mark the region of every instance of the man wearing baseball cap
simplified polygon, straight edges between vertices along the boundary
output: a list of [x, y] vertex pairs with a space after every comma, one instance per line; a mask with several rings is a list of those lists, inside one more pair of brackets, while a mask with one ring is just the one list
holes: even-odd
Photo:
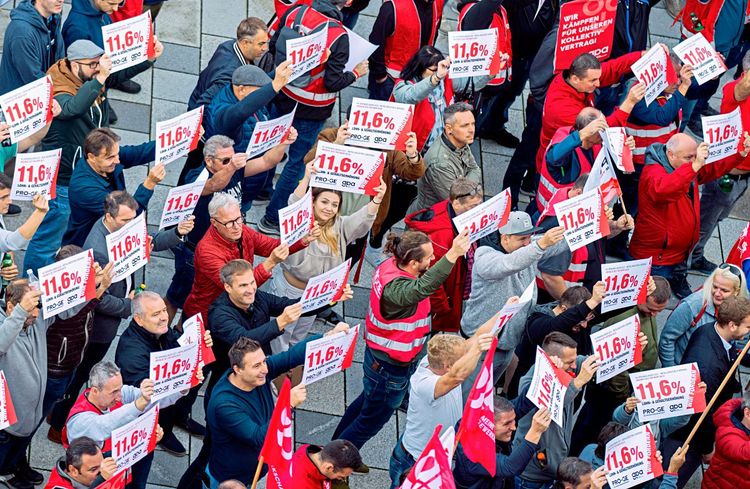
[[[563, 240], [563, 227], [556, 227], [549, 230], [538, 240], [532, 241], [532, 236], [541, 230], [533, 224], [530, 216], [526, 212], [514, 211], [509, 214], [508, 222], [494, 233], [481, 240], [474, 256], [475, 261], [472, 270], [472, 286], [469, 298], [464, 305], [464, 312], [461, 322], [461, 333], [468, 337], [474, 334], [478, 327], [497, 313], [500, 304], [505, 304], [507, 300], [514, 296], [521, 296], [528, 286], [535, 282], [536, 265], [539, 260], [568, 250], [567, 244]], [[529, 309], [536, 303], [537, 292], [535, 286], [532, 300], [503, 327], [493, 363], [495, 379], [499, 378], [511, 362], [513, 352], [520, 339]], [[473, 377], [465, 382], [473, 382]], [[465, 391], [469, 392], [471, 384]]]

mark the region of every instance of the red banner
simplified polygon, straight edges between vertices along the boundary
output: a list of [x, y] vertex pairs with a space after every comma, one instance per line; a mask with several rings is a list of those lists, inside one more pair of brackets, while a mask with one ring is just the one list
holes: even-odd
[[260, 455], [269, 468], [266, 485], [267, 489], [277, 489], [292, 488], [292, 459], [294, 451], [294, 444], [292, 434], [291, 401], [290, 396], [291, 384], [290, 379], [286, 378], [279, 394]]
[[735, 243], [728, 256], [726, 262], [737, 266], [742, 269], [744, 261], [750, 258], [750, 223], [748, 225]]
[[562, 5], [560, 9], [560, 18], [556, 44], [554, 67], [556, 72], [569, 69], [573, 60], [582, 53], [591, 53], [601, 61], [610, 58], [615, 28], [615, 20], [617, 5], [617, 0], [575, 0]]
[[[400, 489], [423, 489], [428, 488], [451, 489], [455, 489], [455, 483], [446, 451], [440, 440], [440, 433], [442, 429], [442, 425], [437, 425], [433, 434], [420, 456], [417, 460]], [[493, 444], [492, 451], [492, 455], [495, 456], [495, 449]]]

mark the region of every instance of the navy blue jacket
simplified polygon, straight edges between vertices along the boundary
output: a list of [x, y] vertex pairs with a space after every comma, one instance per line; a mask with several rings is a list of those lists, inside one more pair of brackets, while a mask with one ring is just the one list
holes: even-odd
[[43, 77], [52, 64], [66, 55], [60, 27], [62, 22], [60, 15], [53, 15], [47, 21], [43, 18], [29, 1], [25, 0], [9, 13], [11, 21], [5, 32], [3, 55], [0, 64], [0, 94], [4, 94]]
[[266, 107], [277, 94], [270, 83], [249, 94], [240, 102], [234, 94], [231, 84], [227, 85], [217, 93], [205, 111], [204, 118], [205, 140], [217, 134], [224, 135], [233, 139], [235, 143], [234, 148], [236, 152], [245, 152], [257, 122], [267, 120], [271, 117]]
[[149, 378], [150, 372], [150, 353], [163, 351], [179, 347], [178, 339], [180, 334], [172, 328], [168, 328], [167, 332], [158, 337], [139, 325], [132, 319], [129, 325], [122, 334], [117, 346], [115, 357], [115, 363], [120, 368], [124, 384], [138, 387], [143, 380]]
[[101, 27], [111, 24], [112, 21], [108, 14], [96, 9], [92, 4], [91, 0], [72, 0], [72, 8], [63, 26], [62, 32], [66, 47], [70, 46], [75, 40], [86, 39], [91, 41], [99, 47], [104, 48]]
[[[70, 203], [71, 211], [68, 227], [63, 240], [63, 244], [83, 245], [96, 220], [102, 217], [105, 197], [111, 192], [117, 190], [126, 190], [124, 169], [148, 163], [155, 160], [155, 142], [151, 141], [137, 146], [120, 146], [119, 156], [120, 161], [109, 178], [105, 178], [95, 172], [88, 162], [83, 157], [79, 159], [74, 169], [69, 188], [69, 194], [73, 196]], [[141, 184], [133, 195], [139, 206], [139, 213], [147, 208], [153, 191], [146, 188]]]

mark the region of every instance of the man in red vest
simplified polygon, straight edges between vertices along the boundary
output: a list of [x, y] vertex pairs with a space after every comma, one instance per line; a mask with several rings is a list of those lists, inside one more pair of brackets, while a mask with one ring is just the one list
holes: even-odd
[[368, 87], [371, 99], [386, 100], [390, 97], [396, 79], [400, 78], [402, 69], [410, 58], [424, 45], [434, 45], [442, 17], [444, 0], [386, 0], [382, 4], [368, 40], [378, 47], [370, 57], [370, 73]]
[[434, 255], [433, 245], [426, 234], [410, 230], [399, 236], [391, 235], [385, 251], [394, 255], [376, 269], [372, 282], [365, 332], [366, 347], [363, 365], [363, 392], [349, 405], [332, 438], [350, 440], [358, 449], [379, 432], [403, 401], [409, 385], [409, 380], [417, 365], [416, 359], [431, 329], [430, 295], [437, 291], [448, 277], [457, 260], [465, 255], [469, 248], [468, 230], [464, 230], [453, 240], [451, 248], [434, 266], [429, 267]]
[[60, 458], [57, 462], [44, 489], [79, 489], [86, 487], [93, 489], [111, 479], [116, 472], [117, 464], [114, 458], [110, 457], [105, 458], [98, 444], [89, 437], [81, 437], [72, 441], [66, 451], [65, 456]]

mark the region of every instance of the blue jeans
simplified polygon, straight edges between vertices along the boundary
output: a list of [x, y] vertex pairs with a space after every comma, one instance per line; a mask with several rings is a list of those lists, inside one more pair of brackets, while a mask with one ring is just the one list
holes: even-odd
[[22, 437], [12, 435], [3, 430], [0, 433], [0, 474], [5, 474], [14, 473], [19, 465], [26, 457], [26, 452], [31, 442], [33, 435]]
[[289, 197], [296, 188], [300, 180], [304, 175], [305, 167], [304, 158], [316, 142], [318, 135], [324, 126], [325, 121], [310, 120], [294, 117], [293, 126], [298, 132], [298, 139], [289, 147], [289, 158], [278, 180], [274, 191], [265, 213], [266, 220], [272, 223], [278, 224], [278, 211], [287, 206]]
[[53, 378], [48, 376], [45, 391], [43, 402], [43, 417], [47, 416], [58, 401], [62, 400], [75, 374], [75, 369], [66, 376], [58, 378]]
[[515, 476], [515, 489], [551, 489], [553, 486], [553, 482], [538, 482], [526, 480], [519, 476]]
[[416, 367], [416, 362], [404, 367], [378, 362], [374, 357], [370, 349], [366, 348], [364, 357], [363, 370], [363, 391], [347, 409], [335, 431], [332, 439], [347, 439], [359, 449], [380, 431], [401, 404], [409, 386], [409, 380]]
[[393, 489], [400, 487], [401, 483], [400, 479], [403, 474], [414, 465], [415, 461], [414, 457], [404, 449], [402, 441], [403, 435], [401, 436], [393, 450], [389, 465], [389, 475], [391, 479], [391, 484], [390, 488]]
[[126, 489], [145, 489], [147, 484], [148, 477], [154, 457], [154, 452], [152, 452], [132, 466], [132, 482], [126, 486]]
[[174, 256], [175, 271], [172, 280], [165, 297], [168, 302], [176, 308], [182, 308], [187, 297], [191, 290], [195, 275], [194, 258], [194, 251], [187, 246], [183, 241], [172, 249]]
[[68, 190], [68, 186], [57, 186], [55, 199], [49, 201], [49, 210], [39, 228], [33, 236], [25, 254], [22, 274], [26, 277], [26, 270], [31, 269], [36, 273], [38, 269], [54, 262], [54, 257], [61, 245], [64, 234], [67, 228], [70, 215], [70, 208]]

